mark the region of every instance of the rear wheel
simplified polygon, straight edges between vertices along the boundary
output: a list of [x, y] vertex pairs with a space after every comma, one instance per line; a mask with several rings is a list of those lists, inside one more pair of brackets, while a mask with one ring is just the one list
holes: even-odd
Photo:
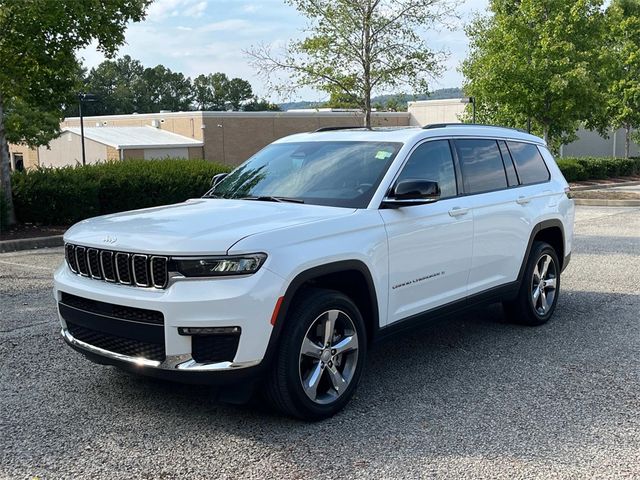
[[544, 242], [535, 242], [532, 247], [518, 295], [514, 301], [504, 303], [506, 313], [513, 322], [531, 326], [541, 325], [547, 322], [554, 313], [557, 303], [560, 286], [560, 264], [555, 250], [548, 244]]
[[366, 355], [366, 334], [363, 320], [355, 304], [346, 296], [339, 292], [329, 290], [311, 289], [303, 293], [287, 316], [277, 357], [266, 388], [267, 397], [275, 407], [287, 414], [307, 420], [318, 420], [333, 415], [345, 406], [353, 394], [361, 376]]

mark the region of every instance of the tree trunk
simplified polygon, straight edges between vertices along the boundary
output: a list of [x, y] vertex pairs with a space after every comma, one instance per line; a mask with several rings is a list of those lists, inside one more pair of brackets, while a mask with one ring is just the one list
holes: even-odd
[[371, 118], [371, 24], [372, 8], [371, 1], [369, 1], [367, 7], [363, 21], [364, 32], [363, 39], [363, 82], [364, 104], [364, 126], [368, 129], [372, 129]]
[[11, 166], [4, 120], [4, 101], [1, 93], [0, 96], [0, 188], [4, 196], [8, 211], [8, 219], [7, 223], [10, 225], [14, 224], [16, 221], [13, 205], [11, 182]]
[[543, 138], [545, 142], [545, 143], [549, 144], [550, 138], [549, 133], [550, 129], [549, 125], [545, 125], [547, 124], [543, 125]]
[[625, 159], [628, 159], [630, 156], [630, 145], [631, 129], [629, 124], [625, 125]]

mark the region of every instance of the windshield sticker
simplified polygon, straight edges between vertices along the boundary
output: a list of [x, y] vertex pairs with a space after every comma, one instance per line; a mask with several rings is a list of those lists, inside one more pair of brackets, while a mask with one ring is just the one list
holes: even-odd
[[392, 155], [392, 153], [387, 151], [381, 150], [379, 150], [376, 154], [375, 158], [381, 160], [385, 160], [391, 157]]

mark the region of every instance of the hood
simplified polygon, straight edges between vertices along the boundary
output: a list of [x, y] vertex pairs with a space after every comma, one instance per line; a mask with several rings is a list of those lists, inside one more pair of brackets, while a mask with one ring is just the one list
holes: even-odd
[[70, 228], [63, 237], [67, 242], [104, 249], [164, 255], [225, 254], [233, 244], [246, 237], [259, 233], [351, 214], [356, 210], [343, 208], [302, 204], [241, 200], [209, 199], [192, 199], [184, 203], [108, 215], [82, 221]]

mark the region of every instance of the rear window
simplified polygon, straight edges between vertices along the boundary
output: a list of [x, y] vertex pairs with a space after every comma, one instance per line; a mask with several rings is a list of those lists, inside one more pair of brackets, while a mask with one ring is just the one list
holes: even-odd
[[545, 182], [550, 179], [550, 175], [542, 156], [535, 145], [518, 142], [507, 142], [508, 147], [515, 164], [519, 179], [521, 184], [525, 185]]
[[507, 188], [507, 181], [501, 153], [495, 140], [475, 139], [464, 139], [455, 141], [456, 150], [459, 158], [466, 193], [470, 194], [479, 193], [503, 189]]

